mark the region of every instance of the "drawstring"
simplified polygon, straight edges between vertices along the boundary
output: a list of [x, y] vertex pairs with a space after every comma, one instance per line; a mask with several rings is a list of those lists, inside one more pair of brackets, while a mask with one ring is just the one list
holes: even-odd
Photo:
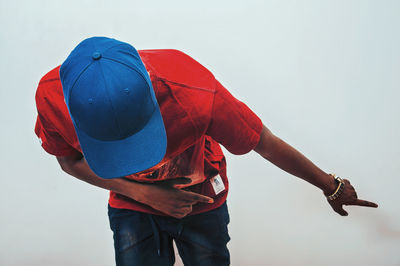
[[[161, 241], [160, 230], [154, 219], [154, 216], [151, 214], [147, 214], [150, 220], [150, 221], [152, 228], [156, 245], [158, 256], [161, 256]], [[184, 219], [181, 219], [178, 224], [177, 229], [177, 233], [178, 237], [180, 237], [184, 228]]]
[[161, 256], [161, 250], [160, 239], [160, 235], [159, 230], [154, 220], [153, 215], [149, 214], [148, 215], [152, 226], [155, 242], [156, 240], [156, 244], [158, 256]]
[[182, 233], [184, 226], [184, 220], [183, 219], [181, 220], [180, 221], [178, 225], [178, 236], [179, 238], [182, 234]]

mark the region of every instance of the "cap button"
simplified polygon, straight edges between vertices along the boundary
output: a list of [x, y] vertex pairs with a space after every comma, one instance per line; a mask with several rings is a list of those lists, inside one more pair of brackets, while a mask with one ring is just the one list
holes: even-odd
[[96, 60], [100, 59], [102, 55], [101, 54], [100, 52], [95, 52], [92, 54], [92, 58], [95, 60]]

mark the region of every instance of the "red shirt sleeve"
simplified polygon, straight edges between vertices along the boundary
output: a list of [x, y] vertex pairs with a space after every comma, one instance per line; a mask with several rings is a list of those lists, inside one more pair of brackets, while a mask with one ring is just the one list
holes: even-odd
[[255, 148], [259, 141], [261, 132], [263, 125], [259, 117], [245, 104], [237, 99], [225, 88], [216, 80], [216, 93], [215, 91], [211, 120], [206, 134], [210, 136], [215, 140], [220, 143], [230, 152], [237, 155], [244, 154]]
[[44, 119], [40, 119], [40, 114], [37, 117], [35, 128], [35, 132], [38, 137], [41, 144], [44, 150], [49, 153], [56, 156], [66, 156], [76, 154], [78, 151], [68, 144], [64, 139], [56, 130], [46, 123]]

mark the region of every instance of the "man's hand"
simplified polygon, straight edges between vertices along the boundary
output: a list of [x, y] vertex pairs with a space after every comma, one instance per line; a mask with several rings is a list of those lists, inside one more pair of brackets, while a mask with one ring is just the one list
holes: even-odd
[[[337, 187], [336, 182], [332, 176], [324, 172], [298, 151], [281, 139], [273, 134], [267, 127], [263, 126], [259, 142], [254, 150], [266, 159], [282, 169], [320, 188], [324, 193], [327, 196], [333, 193]], [[354, 205], [370, 207], [379, 207], [376, 203], [358, 199], [355, 190], [348, 180], [345, 180], [345, 184], [343, 194], [333, 201], [328, 200], [329, 203], [336, 212], [343, 216], [349, 215], [342, 207], [344, 205]]]
[[147, 186], [143, 191], [141, 202], [170, 216], [177, 218], [182, 218], [189, 214], [192, 210], [192, 206], [198, 202], [207, 203], [213, 203], [213, 199], [209, 197], [203, 195], [188, 191], [176, 188], [175, 185], [183, 184], [187, 184], [191, 182], [191, 180], [187, 178], [179, 178], [175, 179], [167, 180], [145, 185]]
[[[343, 205], [354, 205], [368, 207], [372, 207], [377, 208], [378, 206], [376, 203], [364, 200], [358, 199], [357, 194], [353, 186], [351, 185], [349, 180], [345, 179], [344, 180], [345, 183], [343, 192], [339, 197], [334, 200], [328, 200], [329, 205], [330, 204], [334, 211], [343, 216], [347, 216], [349, 214], [343, 209]], [[328, 196], [325, 192], [324, 195]]]
[[183, 218], [192, 211], [192, 206], [197, 203], [201, 202], [206, 203], [213, 203], [213, 199], [203, 195], [176, 188], [175, 185], [184, 184], [188, 184], [192, 181], [185, 177], [156, 182], [157, 183], [145, 183], [133, 181], [125, 178], [105, 179], [98, 177], [89, 167], [86, 161], [81, 154], [71, 155], [72, 156], [57, 157], [58, 162], [64, 171], [73, 176], [81, 180], [96, 186], [119, 193], [151, 207], [175, 218]]

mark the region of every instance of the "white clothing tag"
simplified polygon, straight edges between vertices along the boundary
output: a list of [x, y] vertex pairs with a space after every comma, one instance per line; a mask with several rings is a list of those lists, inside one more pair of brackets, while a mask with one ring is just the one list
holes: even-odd
[[210, 181], [213, 187], [215, 194], [217, 195], [221, 192], [225, 190], [225, 186], [222, 180], [222, 179], [219, 174], [210, 179]]

